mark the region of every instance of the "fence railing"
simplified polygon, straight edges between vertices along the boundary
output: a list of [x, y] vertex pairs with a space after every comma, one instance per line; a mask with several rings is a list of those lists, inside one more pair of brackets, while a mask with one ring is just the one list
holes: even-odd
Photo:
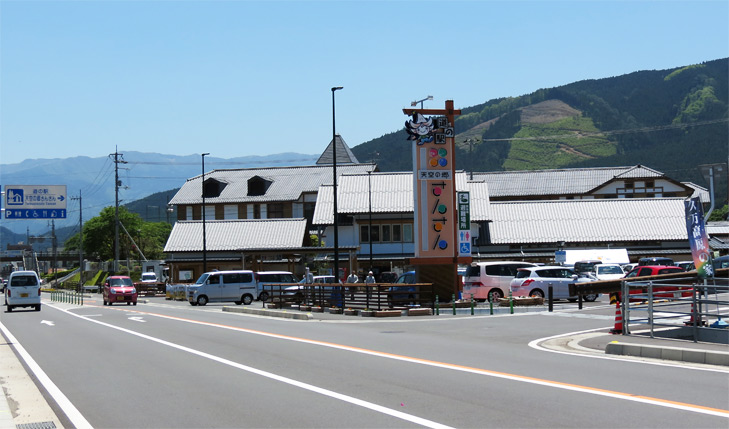
[[271, 284], [266, 286], [272, 304], [279, 306], [300, 304], [301, 305], [358, 309], [379, 310], [402, 307], [424, 307], [435, 308], [435, 298], [433, 285], [429, 283], [415, 284], [391, 284], [345, 284], [341, 285], [323, 284]]

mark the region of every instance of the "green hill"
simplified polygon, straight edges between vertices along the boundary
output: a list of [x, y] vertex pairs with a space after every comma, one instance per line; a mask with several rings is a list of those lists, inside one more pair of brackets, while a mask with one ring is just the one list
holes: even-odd
[[[689, 181], [708, 187], [699, 170], [698, 165], [727, 161], [729, 144], [728, 127], [729, 107], [729, 58], [666, 70], [640, 71], [616, 77], [582, 81], [558, 87], [538, 90], [530, 94], [492, 100], [482, 104], [461, 109], [463, 113], [456, 120], [456, 168], [468, 171], [492, 171], [606, 166], [645, 165], [663, 172], [678, 180]], [[355, 155], [362, 161], [375, 160], [382, 171], [412, 170], [411, 145], [403, 129], [351, 148]], [[716, 184], [719, 198], [726, 202], [727, 186], [725, 178]]]

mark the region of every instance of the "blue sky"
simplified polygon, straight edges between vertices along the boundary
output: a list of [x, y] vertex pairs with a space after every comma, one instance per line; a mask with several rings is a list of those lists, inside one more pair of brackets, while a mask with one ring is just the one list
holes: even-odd
[[289, 152], [316, 154], [323, 152], [332, 137], [331, 86], [345, 87], [336, 93], [336, 129], [351, 147], [400, 129], [406, 118], [400, 110], [412, 101], [434, 95], [425, 107], [441, 108], [446, 99], [453, 99], [457, 108], [469, 107], [497, 97], [515, 96], [580, 80], [615, 76], [641, 70], [673, 68], [729, 56], [729, 1], [318, 1], [72, 1], [0, 0], [0, 164], [10, 164], [33, 158], [100, 157], [118, 150], [186, 155], [207, 152], [221, 158]]

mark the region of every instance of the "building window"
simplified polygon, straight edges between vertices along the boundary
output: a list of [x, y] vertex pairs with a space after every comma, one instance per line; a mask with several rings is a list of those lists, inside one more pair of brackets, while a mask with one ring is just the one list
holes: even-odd
[[193, 210], [192, 206], [186, 206], [185, 215], [185, 220], [192, 220], [193, 218]]
[[224, 208], [224, 219], [238, 219], [238, 206], [236, 205], [225, 205]]
[[368, 225], [361, 225], [360, 228], [360, 242], [369, 242], [369, 229]]
[[281, 203], [274, 203], [272, 204], [268, 204], [267, 211], [267, 217], [270, 218], [283, 218], [284, 216], [284, 205]]
[[392, 241], [391, 236], [391, 225], [381, 225], [381, 241], [384, 242], [388, 242]]
[[411, 224], [403, 224], [403, 242], [413, 242], [413, 225]]
[[399, 224], [395, 224], [393, 225], [392, 226], [392, 241], [394, 242], [398, 242], [402, 241], [402, 235], [401, 230], [402, 232], [402, 226]]

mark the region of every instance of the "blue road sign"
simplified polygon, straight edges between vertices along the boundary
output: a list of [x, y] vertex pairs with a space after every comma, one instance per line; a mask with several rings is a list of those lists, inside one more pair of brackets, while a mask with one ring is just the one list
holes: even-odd
[[8, 219], [66, 219], [66, 209], [11, 209], [9, 208], [5, 210], [5, 218]]

